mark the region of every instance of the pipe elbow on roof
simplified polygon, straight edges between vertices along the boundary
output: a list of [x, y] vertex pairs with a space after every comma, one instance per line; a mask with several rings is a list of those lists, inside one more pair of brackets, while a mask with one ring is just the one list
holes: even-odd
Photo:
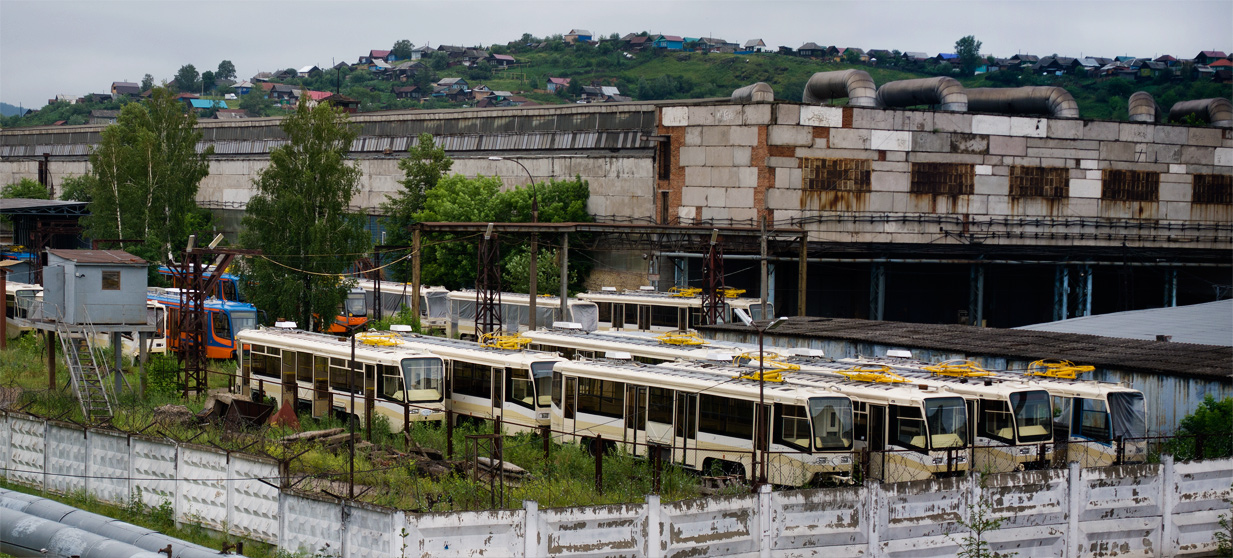
[[1169, 119], [1176, 121], [1181, 121], [1189, 115], [1193, 115], [1207, 122], [1212, 126], [1228, 128], [1233, 126], [1233, 103], [1224, 98], [1212, 98], [1177, 102], [1169, 110]]
[[1145, 91], [1138, 91], [1131, 95], [1128, 102], [1129, 121], [1134, 122], [1143, 122], [1152, 123], [1159, 122], [1162, 116], [1162, 112], [1151, 94]]
[[896, 81], [883, 84], [877, 91], [877, 101], [880, 107], [908, 107], [918, 105], [937, 105], [942, 111], [964, 112], [968, 110], [968, 97], [961, 83], [953, 78], [944, 76], [940, 77]]
[[867, 72], [860, 70], [850, 69], [841, 71], [819, 72], [812, 75], [806, 84], [802, 97], [803, 102], [807, 104], [818, 104], [827, 100], [847, 97], [849, 106], [868, 107], [877, 107], [877, 93], [875, 84]]
[[766, 103], [774, 101], [774, 92], [771, 86], [764, 82], [758, 82], [753, 84], [739, 88], [733, 91], [731, 98], [732, 102], [743, 102]]
[[1079, 118], [1079, 108], [1072, 95], [1063, 88], [1054, 86], [1029, 86], [1014, 88], [974, 88], [966, 90], [969, 110], [975, 112], [1014, 114], [1028, 114], [1045, 115], [1057, 118]]

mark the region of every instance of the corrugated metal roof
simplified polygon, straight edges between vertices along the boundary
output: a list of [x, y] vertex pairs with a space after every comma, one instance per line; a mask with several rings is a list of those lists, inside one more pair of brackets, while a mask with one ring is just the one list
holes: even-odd
[[1086, 334], [1129, 339], [1155, 340], [1157, 335], [1169, 335], [1174, 342], [1233, 347], [1233, 299], [1221, 301], [1169, 308], [1147, 309], [1081, 317], [1052, 322], [1023, 326], [1015, 329], [1025, 330]]
[[[1104, 368], [1165, 373], [1178, 375], [1223, 378], [1233, 378], [1233, 348], [1194, 344], [1126, 339], [1079, 334], [992, 328], [957, 325], [923, 324], [836, 318], [792, 317], [767, 336], [836, 339], [901, 347], [948, 351], [972, 355], [1006, 357], [1028, 360], [1047, 359], [1063, 359]], [[700, 326], [704, 330], [748, 332], [749, 328], [742, 325]]]
[[77, 263], [104, 264], [131, 265], [147, 265], [146, 261], [125, 251], [117, 250], [48, 250], [48, 253], [64, 259], [73, 261]]

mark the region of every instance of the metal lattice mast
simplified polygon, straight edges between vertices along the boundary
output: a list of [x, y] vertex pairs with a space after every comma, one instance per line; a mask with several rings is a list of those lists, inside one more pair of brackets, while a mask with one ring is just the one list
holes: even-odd
[[724, 296], [722, 292], [724, 285], [723, 256], [722, 247], [718, 240], [718, 229], [712, 231], [709, 249], [703, 261], [703, 279], [704, 283], [701, 295], [702, 314], [706, 324], [711, 325], [717, 324], [721, 321]]
[[180, 294], [180, 310], [177, 322], [178, 337], [177, 342], [177, 351], [184, 375], [184, 398], [189, 398], [191, 393], [204, 394], [208, 388], [206, 373], [207, 358], [206, 354], [207, 316], [205, 308], [206, 290], [205, 270], [202, 261], [202, 252], [194, 251], [191, 242], [176, 273], [182, 278]]
[[482, 335], [497, 331], [502, 327], [501, 304], [501, 280], [497, 264], [500, 258], [498, 237], [492, 231], [494, 225], [490, 223], [479, 245], [477, 266], [475, 319], [477, 334]]

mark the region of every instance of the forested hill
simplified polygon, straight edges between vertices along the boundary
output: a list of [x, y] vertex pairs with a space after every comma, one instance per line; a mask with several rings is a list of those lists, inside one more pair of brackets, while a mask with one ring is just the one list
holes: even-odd
[[[438, 79], [449, 77], [464, 77], [471, 89], [482, 85], [495, 92], [502, 91], [542, 104], [571, 103], [578, 99], [583, 86], [616, 86], [622, 96], [642, 100], [728, 97], [734, 89], [762, 80], [773, 86], [778, 100], [800, 101], [805, 82], [815, 72], [857, 68], [869, 72], [876, 83], [940, 75], [954, 76], [967, 87], [1002, 87], [1028, 85], [1058, 85], [1066, 88], [1078, 101], [1084, 119], [1127, 120], [1127, 100], [1134, 91], [1149, 91], [1166, 111], [1176, 101], [1233, 95], [1233, 85], [1217, 83], [1190, 68], [1145, 76], [1123, 77], [1093, 77], [1085, 75], [1040, 76], [1025, 68], [962, 76], [958, 65], [931, 60], [911, 60], [899, 54], [872, 62], [861, 62], [849, 56], [850, 64], [775, 53], [733, 54], [673, 51], [650, 49], [632, 53], [623, 42], [606, 40], [595, 44], [567, 44], [558, 40], [527, 44], [522, 41], [489, 47], [488, 53], [514, 56], [515, 65], [503, 69], [482, 61], [469, 68], [457, 64], [440, 50], [422, 59], [416, 72], [401, 79], [358, 65], [316, 72], [310, 76], [270, 80], [309, 90], [339, 93], [360, 101], [360, 111], [418, 108], [426, 109], [475, 106], [475, 98], [397, 99], [394, 89], [417, 85], [422, 93], [430, 93]], [[32, 116], [0, 118], [0, 127], [88, 123], [91, 110], [120, 108], [127, 98], [100, 103], [52, 103]], [[259, 93], [226, 101], [228, 108], [246, 110], [252, 117], [284, 114], [285, 107]], [[226, 85], [205, 84], [206, 97], [218, 99], [235, 91]], [[570, 78], [570, 86], [555, 93], [546, 92], [548, 78]], [[189, 78], [199, 80], [183, 90], [200, 91], [203, 83], [193, 68]], [[170, 83], [173, 88], [191, 66], [185, 66]], [[213, 117], [213, 108], [200, 113], [201, 118]], [[200, 78], [214, 75], [208, 70]]]

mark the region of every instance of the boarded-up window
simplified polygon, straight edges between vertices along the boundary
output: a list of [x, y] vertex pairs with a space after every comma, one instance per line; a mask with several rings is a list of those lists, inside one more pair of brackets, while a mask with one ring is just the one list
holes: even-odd
[[803, 190], [839, 191], [868, 192], [871, 188], [871, 161], [866, 159], [840, 159], [818, 158], [803, 158], [802, 163], [802, 172]]
[[121, 280], [120, 271], [116, 270], [111, 271], [102, 271], [102, 281], [101, 290], [121, 290]]
[[958, 163], [912, 163], [911, 168], [911, 176], [910, 193], [919, 194], [948, 195], [969, 195], [973, 193], [974, 185], [974, 165]]
[[1125, 201], [1154, 202], [1159, 200], [1159, 173], [1152, 171], [1142, 171], [1105, 169], [1102, 174], [1102, 200]]
[[1047, 167], [1011, 166], [1009, 176], [1009, 194], [1014, 197], [1067, 198], [1068, 192], [1069, 170], [1065, 168]]
[[656, 142], [656, 160], [658, 179], [663, 180], [667, 180], [671, 178], [671, 170], [672, 166], [671, 155], [672, 149], [671, 136], [661, 138], [663, 141]]
[[1192, 203], [1205, 204], [1233, 204], [1233, 175], [1213, 174], [1194, 174], [1193, 179], [1193, 190]]

